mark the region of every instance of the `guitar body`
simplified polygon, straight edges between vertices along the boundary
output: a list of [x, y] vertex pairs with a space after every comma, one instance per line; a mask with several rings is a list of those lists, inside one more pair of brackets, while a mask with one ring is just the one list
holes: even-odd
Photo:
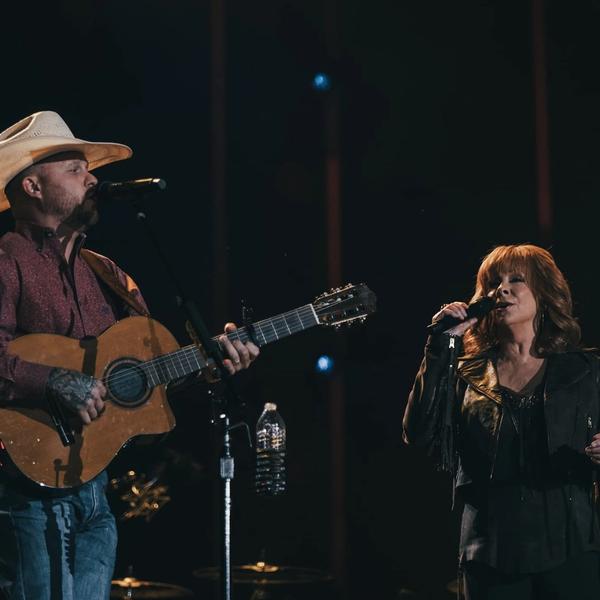
[[[148, 388], [142, 399], [134, 405], [124, 405], [108, 395], [103, 414], [89, 425], [83, 425], [77, 416], [69, 417], [69, 423], [75, 435], [75, 444], [64, 446], [49, 413], [41, 408], [11, 405], [0, 408], [0, 438], [12, 461], [25, 476], [38, 484], [54, 488], [68, 488], [80, 485], [92, 479], [104, 469], [128, 440], [138, 435], [163, 433], [175, 428], [175, 419], [167, 401], [165, 384]], [[178, 343], [169, 331], [158, 322], [146, 317], [131, 317], [118, 322], [97, 338], [78, 340], [50, 334], [31, 334], [13, 340], [9, 345], [9, 352], [27, 361], [74, 370], [102, 379], [122, 361], [131, 363], [148, 361], [179, 349]]]

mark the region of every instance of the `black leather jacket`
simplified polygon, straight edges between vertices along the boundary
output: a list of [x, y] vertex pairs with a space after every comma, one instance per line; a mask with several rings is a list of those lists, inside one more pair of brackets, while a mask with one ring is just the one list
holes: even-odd
[[[428, 339], [425, 355], [408, 400], [403, 422], [403, 436], [406, 443], [423, 447], [439, 457], [445, 446], [459, 459], [454, 463], [451, 456], [445, 458], [452, 464], [457, 488], [475, 481], [482, 482], [493, 480], [498, 438], [503, 411], [500, 390], [491, 354], [474, 357], [461, 357], [458, 361], [457, 378], [455, 384], [454, 407], [447, 406], [449, 349], [450, 336], [446, 334]], [[591, 486], [595, 477], [595, 469], [583, 450], [598, 431], [600, 403], [599, 385], [600, 358], [592, 351], [577, 350], [548, 356], [544, 394], [544, 411], [548, 449], [553, 475], [559, 483], [575, 483]], [[452, 338], [457, 346], [456, 352], [461, 350], [460, 338]], [[443, 438], [454, 437], [449, 446]]]

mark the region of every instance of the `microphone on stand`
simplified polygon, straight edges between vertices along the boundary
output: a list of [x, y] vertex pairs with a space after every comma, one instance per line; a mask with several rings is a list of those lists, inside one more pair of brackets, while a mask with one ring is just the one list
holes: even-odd
[[104, 181], [99, 183], [96, 190], [96, 198], [101, 201], [127, 199], [136, 198], [145, 194], [165, 190], [167, 185], [165, 180], [158, 178], [145, 178], [121, 182], [116, 182]]
[[503, 308], [510, 305], [505, 302], [497, 302], [493, 296], [485, 296], [471, 303], [467, 308], [467, 315], [465, 319], [461, 319], [450, 315], [447, 315], [426, 327], [430, 334], [437, 334], [447, 330], [471, 318], [481, 318], [485, 316], [494, 309]]

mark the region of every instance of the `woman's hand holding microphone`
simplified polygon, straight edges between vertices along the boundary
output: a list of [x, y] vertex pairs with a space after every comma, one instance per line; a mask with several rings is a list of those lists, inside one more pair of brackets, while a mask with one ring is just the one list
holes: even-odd
[[463, 321], [459, 324], [443, 332], [450, 335], [461, 336], [472, 326], [479, 320], [475, 317], [471, 318], [467, 318], [467, 311], [468, 305], [463, 302], [456, 301], [449, 304], [443, 305], [439, 311], [433, 316], [432, 321], [433, 322], [439, 321], [446, 316], [450, 316]]

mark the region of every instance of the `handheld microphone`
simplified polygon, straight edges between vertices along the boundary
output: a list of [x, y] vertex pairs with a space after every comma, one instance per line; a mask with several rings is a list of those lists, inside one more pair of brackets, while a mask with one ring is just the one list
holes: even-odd
[[158, 178], [146, 178], [120, 182], [103, 181], [97, 185], [96, 196], [100, 201], [107, 200], [129, 199], [153, 192], [166, 190], [167, 185], [165, 180]]
[[450, 315], [446, 315], [437, 321], [426, 326], [430, 334], [437, 334], [447, 330], [471, 318], [482, 318], [494, 309], [509, 306], [504, 302], [496, 302], [495, 297], [485, 296], [471, 303], [467, 308], [467, 317], [463, 320]]

